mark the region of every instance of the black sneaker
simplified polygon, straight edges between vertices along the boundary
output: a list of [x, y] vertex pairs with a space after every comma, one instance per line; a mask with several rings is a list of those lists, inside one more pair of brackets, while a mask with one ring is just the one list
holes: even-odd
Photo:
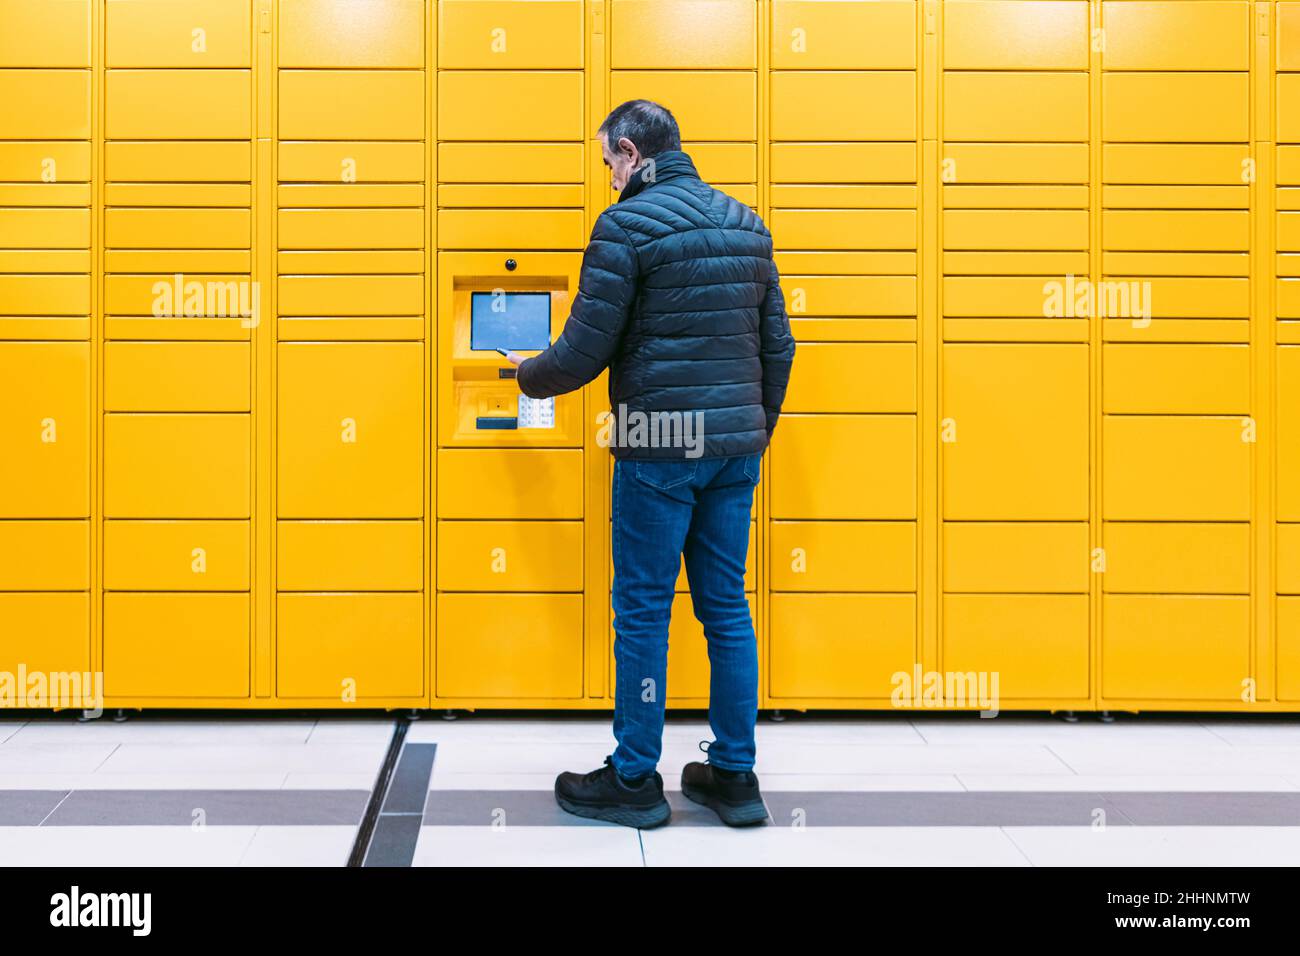
[[691, 762], [684, 767], [681, 780], [682, 793], [690, 800], [709, 807], [715, 811], [725, 824], [735, 827], [750, 826], [765, 823], [769, 814], [761, 796], [756, 775], [751, 771], [726, 771], [701, 762]]
[[640, 829], [654, 828], [667, 823], [671, 815], [671, 809], [663, 794], [662, 776], [656, 772], [634, 783], [623, 782], [607, 756], [603, 767], [585, 774], [563, 772], [556, 778], [555, 793], [557, 802], [564, 811], [583, 817], [598, 819]]

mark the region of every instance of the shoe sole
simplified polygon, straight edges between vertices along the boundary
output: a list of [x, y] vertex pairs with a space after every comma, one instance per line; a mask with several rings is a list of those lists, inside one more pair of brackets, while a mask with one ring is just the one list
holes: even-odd
[[657, 805], [646, 808], [613, 807], [605, 806], [590, 806], [573, 802], [557, 794], [556, 799], [559, 806], [568, 813], [585, 818], [596, 819], [638, 829], [652, 829], [668, 823], [671, 816], [671, 808], [666, 799]]
[[769, 815], [766, 805], [761, 799], [738, 805], [724, 803], [708, 793], [683, 785], [682, 792], [684, 796], [694, 802], [712, 809], [727, 826], [741, 827], [754, 826], [768, 821]]

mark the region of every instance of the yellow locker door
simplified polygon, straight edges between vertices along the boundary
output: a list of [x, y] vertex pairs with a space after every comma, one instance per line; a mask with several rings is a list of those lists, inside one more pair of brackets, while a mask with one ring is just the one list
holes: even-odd
[[283, 343], [279, 345], [278, 510], [280, 518], [417, 518], [423, 515], [423, 441], [424, 431], [423, 346], [418, 343]]
[[1089, 425], [1088, 348], [1082, 344], [946, 344], [943, 349], [943, 373], [941, 437], [943, 516], [949, 520], [1044, 519], [1087, 519], [1089, 512]]
[[90, 512], [90, 346], [83, 342], [0, 342], [0, 446], [6, 464], [0, 470], [0, 515], [9, 518], [87, 518]]

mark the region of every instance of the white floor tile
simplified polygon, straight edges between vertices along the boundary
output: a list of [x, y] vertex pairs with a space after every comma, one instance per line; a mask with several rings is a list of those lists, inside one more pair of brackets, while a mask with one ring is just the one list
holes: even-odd
[[1292, 792], [1300, 788], [1296, 780], [1282, 775], [1232, 774], [1225, 775], [1145, 774], [1028, 775], [963, 773], [957, 777], [964, 788], [973, 791], [1075, 791], [1102, 792], [1121, 791], [1204, 792]]
[[108, 716], [82, 723], [70, 718], [43, 718], [30, 721], [13, 739], [13, 743], [85, 743], [218, 744], [234, 746], [288, 745], [305, 743], [315, 723], [311, 720], [260, 718], [253, 719], [236, 715], [221, 719], [159, 719], [146, 715], [132, 715], [127, 721], [115, 722]]
[[1222, 719], [1205, 718], [1201, 722], [1208, 732], [1232, 745], [1282, 746], [1292, 748], [1300, 748], [1300, 720], [1280, 718]]
[[0, 865], [39, 866], [235, 866], [253, 839], [255, 827], [206, 827], [201, 829], [173, 826], [97, 827], [0, 827]]
[[643, 866], [638, 830], [614, 826], [594, 825], [589, 826], [539, 827], [486, 826], [422, 827], [412, 866]]
[[1078, 775], [1177, 775], [1200, 776], [1273, 775], [1300, 767], [1300, 749], [1274, 746], [1240, 745], [1223, 746], [1128, 744], [1122, 738], [1110, 743], [1053, 743], [1050, 749]]
[[1113, 826], [1102, 830], [1085, 827], [1007, 827], [1004, 831], [1036, 866], [1293, 866], [1300, 853], [1300, 827], [1147, 827]]
[[647, 866], [1003, 866], [1026, 866], [1025, 858], [999, 829], [990, 827], [865, 827], [861, 828], [768, 826], [754, 829], [679, 827], [670, 826], [642, 833]]
[[597, 746], [614, 746], [611, 720], [607, 717], [593, 720], [585, 719], [580, 720], [479, 718], [471, 715], [454, 721], [441, 720], [435, 712], [409, 725], [406, 739], [411, 742], [430, 743], [477, 741], [504, 743], [585, 743]]
[[0, 791], [21, 789], [126, 790], [280, 789], [285, 783], [286, 774], [282, 772], [217, 774], [196, 772], [160, 773], [50, 773], [0, 774]]
[[93, 772], [108, 760], [117, 748], [117, 744], [73, 743], [56, 744], [51, 742], [23, 744], [15, 737], [8, 742], [0, 745], [0, 774], [17, 775], [61, 772], [82, 773]]
[[[452, 773], [441, 771], [436, 764], [430, 782], [430, 790], [553, 790], [557, 772], [521, 773], [498, 773], [484, 772]], [[670, 781], [665, 779], [666, 788]]]
[[308, 745], [348, 743], [381, 743], [385, 748], [391, 739], [394, 731], [394, 718], [356, 718], [326, 717], [317, 721], [307, 740]]
[[[911, 791], [961, 791], [966, 789], [955, 775], [943, 773], [927, 774], [809, 773], [767, 773], [760, 776], [760, 789], [773, 792], [792, 791], [844, 791], [848, 792]], [[674, 789], [680, 786], [679, 781], [674, 781]]]
[[896, 718], [874, 718], [827, 720], [808, 717], [797, 717], [776, 724], [761, 717], [756, 727], [756, 740], [760, 749], [768, 742], [789, 742], [798, 743], [923, 745], [927, 742], [908, 720]]
[[1082, 714], [1078, 723], [1068, 723], [1046, 715], [1030, 717], [1015, 715], [986, 719], [974, 717], [915, 717], [911, 723], [926, 743], [942, 745], [992, 745], [1033, 744], [1047, 745], [1059, 743], [1112, 746], [1183, 744], [1204, 747], [1222, 747], [1226, 742], [1195, 720], [1174, 720], [1146, 717], [1135, 719], [1121, 718], [1112, 723], [1102, 723], [1094, 717]]
[[288, 866], [345, 867], [356, 834], [356, 828], [348, 826], [260, 826], [256, 832], [238, 865], [257, 867]]
[[[349, 772], [376, 773], [386, 752], [386, 745], [377, 741], [369, 744], [325, 744], [310, 746], [302, 744], [230, 745], [222, 744], [200, 745], [122, 744], [104, 764], [98, 773], [225, 772], [239, 773], [296, 772]], [[0, 748], [1, 761], [7, 748]]]
[[312, 790], [372, 790], [377, 780], [377, 770], [375, 773], [359, 772], [289, 773], [283, 783], [283, 789]]
[[2, 744], [20, 730], [28, 722], [24, 720], [4, 719], [0, 721], [0, 744]]
[[769, 743], [759, 750], [755, 768], [760, 774], [776, 772], [795, 773], [953, 774], [967, 772], [1004, 773], [1052, 773], [1067, 774], [1073, 772], [1045, 747], [1035, 744], [970, 743], [965, 745], [896, 745], [892, 744], [852, 746], [847, 744], [795, 743], [782, 741]]

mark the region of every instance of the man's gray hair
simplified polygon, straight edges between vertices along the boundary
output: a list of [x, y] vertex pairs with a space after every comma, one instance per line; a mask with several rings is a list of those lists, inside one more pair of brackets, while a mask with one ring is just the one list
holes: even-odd
[[664, 152], [681, 150], [681, 140], [678, 125], [671, 112], [660, 104], [646, 100], [632, 100], [621, 104], [612, 111], [600, 126], [598, 133], [604, 136], [613, 151], [620, 139], [626, 138], [636, 145], [643, 158], [650, 159]]

